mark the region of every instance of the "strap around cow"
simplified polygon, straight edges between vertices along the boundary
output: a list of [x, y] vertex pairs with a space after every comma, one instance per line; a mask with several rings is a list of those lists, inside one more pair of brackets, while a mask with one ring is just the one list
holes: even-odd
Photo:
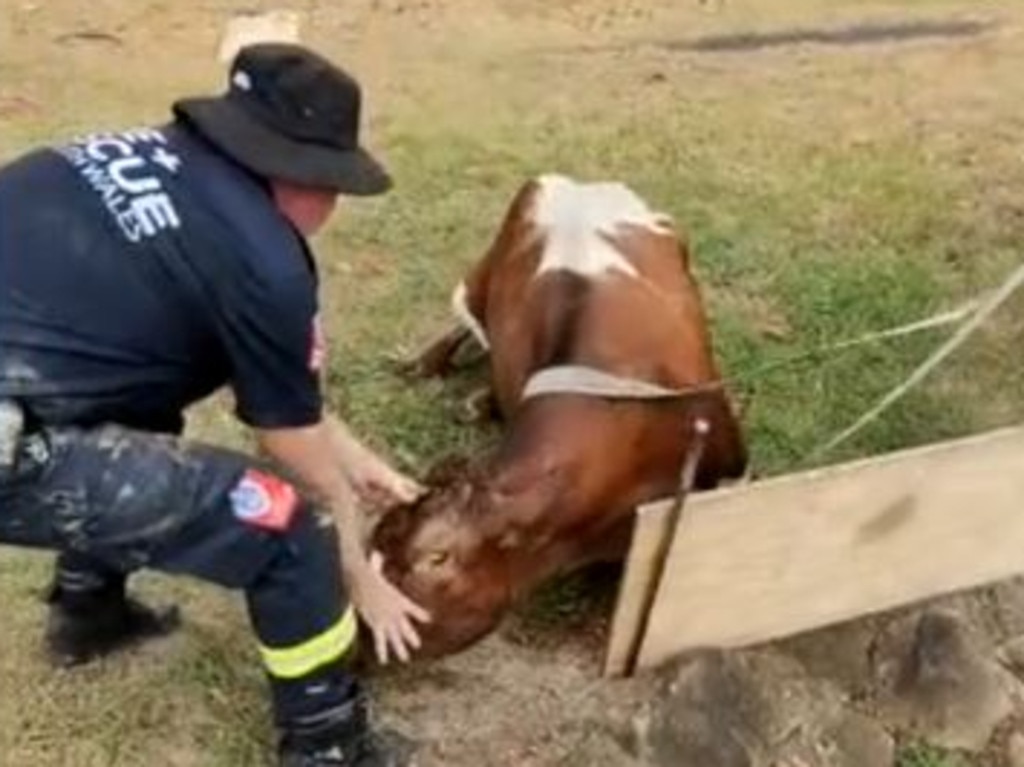
[[620, 376], [586, 366], [574, 365], [562, 365], [543, 369], [532, 375], [524, 388], [522, 400], [553, 394], [571, 394], [616, 399], [671, 399], [721, 390], [724, 386], [720, 380], [690, 385], [680, 388], [671, 388], [632, 378]]

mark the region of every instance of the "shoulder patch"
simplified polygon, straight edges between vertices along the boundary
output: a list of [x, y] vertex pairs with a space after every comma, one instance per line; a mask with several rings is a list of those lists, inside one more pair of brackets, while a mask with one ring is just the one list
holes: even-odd
[[281, 533], [288, 528], [299, 504], [299, 497], [295, 488], [289, 483], [270, 474], [254, 469], [249, 469], [230, 492], [229, 497], [234, 516], [241, 521], [252, 526]]

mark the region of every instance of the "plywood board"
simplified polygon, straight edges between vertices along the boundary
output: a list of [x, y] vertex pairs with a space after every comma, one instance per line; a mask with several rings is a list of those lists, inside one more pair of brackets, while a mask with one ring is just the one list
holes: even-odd
[[[966, 439], [747, 485], [737, 489], [691, 497], [674, 540], [640, 652], [639, 668], [653, 666], [679, 653], [702, 647], [734, 647], [762, 642], [1024, 573], [1024, 428], [1017, 427]], [[634, 550], [628, 570], [644, 571], [643, 550]], [[652, 530], [658, 525], [659, 508], [640, 516]], [[629, 634], [625, 622], [616, 630]], [[670, 500], [657, 505], [667, 511]]]

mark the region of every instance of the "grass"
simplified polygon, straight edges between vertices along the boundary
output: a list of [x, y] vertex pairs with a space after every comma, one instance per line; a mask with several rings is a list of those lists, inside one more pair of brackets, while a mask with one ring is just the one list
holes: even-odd
[[[1024, 105], [1024, 40], [1021, 9], [1005, 7], [999, 13], [1012, 24], [981, 42], [914, 42], [899, 46], [778, 48], [749, 54], [674, 53], [642, 41], [794, 26], [811, 27], [873, 17], [976, 13], [975, 5], [951, 0], [896, 3], [772, 0], [761, 7], [728, 3], [718, 12], [650, 0], [608, 26], [590, 25], [605, 5], [523, 3], [515, 16], [485, 4], [462, 16], [429, 6], [437, 22], [318, 4], [312, 41], [357, 63], [370, 85], [374, 137], [398, 180], [395, 194], [353, 203], [318, 240], [331, 340], [330, 399], [365, 436], [409, 470], [422, 471], [442, 453], [485, 448], [497, 433], [458, 425], [451, 417], [473, 377], [410, 385], [393, 376], [386, 356], [412, 348], [444, 324], [449, 289], [486, 246], [516, 187], [531, 174], [550, 170], [626, 181], [654, 205], [671, 213], [690, 238], [724, 370], [737, 386], [752, 393], [747, 424], [755, 462], [763, 474], [788, 471], [908, 374], [945, 336], [939, 331], [829, 356], [810, 353], [821, 346], [953, 307], [995, 284], [1024, 254], [1024, 166], [1019, 157], [1019, 114]], [[4, 639], [0, 648], [0, 765], [259, 765], [272, 752], [258, 666], [237, 601], [179, 580], [144, 579], [144, 590], [186, 603], [190, 629], [170, 646], [93, 671], [54, 676], [34, 652], [42, 615], [36, 600], [49, 560], [4, 549], [0, 554], [0, 591], [5, 607]], [[38, 140], [93, 127], [162, 119], [170, 98], [206, 87], [217, 74], [209, 55], [230, 4], [104, 3], [88, 7], [62, 0], [0, 18], [0, 156], [8, 156]], [[1024, 413], [1024, 383], [1016, 350], [1024, 348], [1024, 296], [1019, 298], [932, 379], [830, 460], [839, 460], [1020, 422]], [[572, 580], [540, 595], [523, 620], [533, 627], [571, 620], [587, 593]], [[216, 401], [193, 414], [195, 434], [243, 445], [244, 436]], [[124, 48], [55, 45], [54, 33], [83, 24], [119, 30]], [[920, 746], [903, 752], [899, 767], [961, 767], [954, 759]]]
[[[514, 188], [539, 168], [557, 168], [586, 177], [623, 177], [667, 210], [691, 233], [699, 276], [708, 296], [716, 341], [727, 373], [741, 388], [755, 392], [748, 425], [756, 462], [765, 474], [793, 469], [809, 451], [869, 407], [874, 400], [901, 381], [943, 338], [939, 331], [786, 366], [778, 363], [828, 344], [907, 322], [957, 304], [1002, 276], [999, 247], [978, 242], [971, 223], [947, 215], [969, 191], [920, 150], [900, 140], [855, 150], [813, 145], [766, 160], [742, 145], [756, 137], [723, 137], [718, 146], [688, 140], [679, 107], [650, 106], [666, 114], [619, 118], [610, 114], [601, 125], [585, 127], [554, 121], [529, 132], [500, 126], [477, 138], [455, 133], [418, 139], [406, 134], [395, 137], [392, 159], [403, 193], [357, 215], [346, 232], [329, 235], [327, 249], [347, 247], [356, 259], [357, 280], [342, 272], [333, 291], [348, 340], [336, 362], [338, 389], [355, 421], [386, 436], [385, 442], [415, 459], [426, 445], [462, 445], [467, 437], [438, 418], [446, 396], [430, 385], [412, 391], [388, 376], [379, 363], [381, 352], [423, 336], [423, 325], [440, 325], [449, 290], [467, 264], [483, 251]], [[975, 410], [963, 399], [980, 382], [954, 363], [939, 374], [946, 387], [928, 386], [916, 392], [832, 461], [963, 434], [990, 425], [984, 407]], [[664, 172], [674, 153], [692, 144], [694, 155], [676, 162], [689, 169], [682, 176]], [[966, 248], [986, 256], [963, 267], [951, 262], [950, 252]], [[759, 126], [758, 142], [769, 145], [783, 140], [770, 123]], [[363, 278], [359, 258], [378, 259], [378, 252], [392, 256]], [[744, 163], [746, 179], [732, 179], [732, 163]], [[1019, 407], [1020, 387], [1006, 393]]]
[[897, 758], [896, 767], [969, 767], [960, 756], [937, 747], [922, 743], [917, 743], [902, 749]]

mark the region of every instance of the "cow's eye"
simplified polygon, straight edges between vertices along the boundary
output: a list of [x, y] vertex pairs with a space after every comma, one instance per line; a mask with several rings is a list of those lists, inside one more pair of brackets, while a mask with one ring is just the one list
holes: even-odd
[[443, 550], [438, 550], [430, 553], [427, 558], [428, 564], [433, 567], [438, 567], [446, 563], [450, 557], [449, 551]]

